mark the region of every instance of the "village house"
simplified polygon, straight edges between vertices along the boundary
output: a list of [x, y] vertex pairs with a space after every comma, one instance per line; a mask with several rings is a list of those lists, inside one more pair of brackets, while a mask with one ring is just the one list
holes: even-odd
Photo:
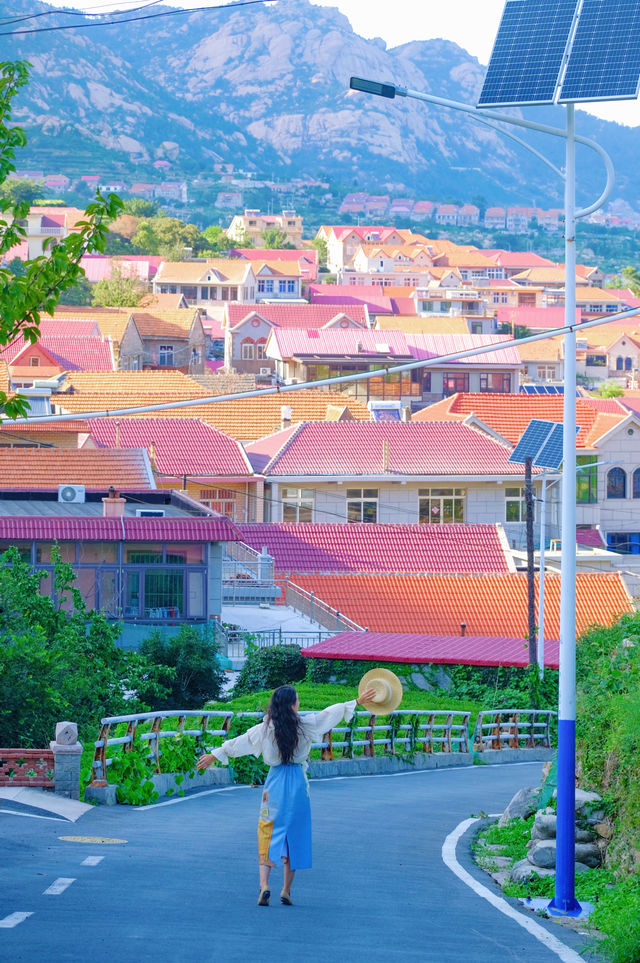
[[280, 215], [264, 214], [255, 209], [246, 209], [243, 215], [234, 215], [226, 233], [231, 239], [241, 244], [248, 238], [252, 244], [257, 247], [262, 246], [264, 232], [273, 228], [286, 234], [286, 243], [292, 244], [296, 248], [302, 248], [303, 221], [302, 217], [296, 214], [295, 210], [283, 210]]
[[27, 256], [30, 260], [45, 254], [50, 250], [51, 244], [63, 239], [72, 232], [78, 230], [78, 222], [85, 218], [84, 211], [74, 207], [62, 207], [32, 206], [25, 219], [27, 250]]
[[319, 265], [318, 251], [313, 248], [308, 248], [303, 250], [255, 248], [231, 248], [228, 253], [230, 257], [239, 257], [250, 261], [263, 263], [269, 261], [297, 263], [302, 284], [316, 281], [318, 275]]
[[182, 294], [189, 305], [207, 306], [210, 302], [223, 301], [256, 302], [257, 285], [252, 263], [247, 260], [214, 258], [214, 259], [179, 262], [169, 262], [165, 261], [161, 264], [153, 281], [153, 292], [161, 294]]
[[511, 446], [489, 437], [486, 433], [467, 424], [455, 423], [353, 423], [299, 424], [245, 446], [254, 470], [265, 477], [265, 521], [297, 523], [301, 522], [425, 524], [430, 525], [466, 523], [503, 524], [507, 537], [520, 539], [524, 526], [523, 466], [508, 462]]
[[416, 243], [428, 244], [428, 239], [409, 230], [399, 230], [393, 227], [370, 225], [362, 226], [322, 225], [316, 235], [316, 239], [325, 241], [327, 245], [327, 266], [330, 272], [340, 276], [345, 269], [353, 269], [353, 260], [362, 244], [390, 245], [395, 246]]

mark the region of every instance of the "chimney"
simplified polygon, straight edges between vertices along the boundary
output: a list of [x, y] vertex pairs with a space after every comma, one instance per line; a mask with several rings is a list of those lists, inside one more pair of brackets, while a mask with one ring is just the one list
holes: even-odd
[[460, 633], [463, 638], [466, 634], [466, 622], [462, 621], [460, 624]]
[[389, 466], [390, 444], [388, 440], [383, 440], [382, 445], [382, 465], [383, 471], [389, 471]]
[[287, 428], [291, 426], [292, 416], [292, 408], [286, 405], [282, 405], [280, 409], [281, 413], [281, 428], [283, 429]]
[[112, 485], [110, 486], [108, 497], [102, 498], [103, 508], [103, 516], [112, 518], [117, 517], [123, 517], [126, 501], [126, 499], [122, 498]]
[[151, 441], [149, 447], [149, 455], [150, 463], [152, 471], [156, 471], [156, 443], [153, 441]]
[[411, 406], [403, 406], [401, 409], [401, 421], [407, 423], [411, 422]]

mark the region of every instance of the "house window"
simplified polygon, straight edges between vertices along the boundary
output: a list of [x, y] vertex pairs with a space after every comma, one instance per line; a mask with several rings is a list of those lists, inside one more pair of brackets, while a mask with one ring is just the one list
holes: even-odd
[[359, 488], [347, 489], [347, 522], [354, 522], [376, 523], [378, 516], [378, 499], [379, 493], [377, 489]]
[[263, 280], [258, 280], [257, 289], [259, 294], [260, 293], [264, 293], [265, 289], [265, 281]]
[[29, 366], [38, 367], [40, 366], [40, 358], [36, 356], [32, 356], [29, 360]]
[[314, 499], [314, 491], [311, 489], [305, 489], [289, 487], [283, 487], [281, 490], [282, 504], [282, 519], [284, 523], [308, 523], [312, 522]]
[[596, 456], [586, 455], [588, 456], [577, 456], [576, 461], [577, 468], [576, 481], [576, 502], [580, 504], [595, 504], [597, 501], [597, 473]]
[[287, 282], [283, 280], [278, 281], [278, 289], [279, 293], [286, 293]]
[[466, 493], [465, 489], [427, 488], [418, 490], [419, 500], [419, 523], [424, 524], [436, 524], [459, 523], [464, 522], [464, 510]]
[[480, 392], [497, 393], [511, 393], [511, 375], [503, 373], [481, 373], [479, 381], [480, 388]]
[[266, 342], [263, 340], [261, 340], [256, 343], [256, 359], [260, 360], [264, 360], [266, 356], [265, 353]]
[[556, 370], [555, 366], [551, 365], [537, 365], [537, 378], [540, 380], [551, 380], [555, 379], [556, 375]]
[[626, 499], [626, 473], [621, 467], [615, 467], [610, 470], [607, 475], [607, 499]]
[[174, 349], [173, 345], [159, 345], [158, 364], [161, 366], [172, 367], [174, 363]]
[[443, 372], [443, 396], [445, 397], [458, 392], [469, 392], [469, 377], [468, 373], [463, 373]]
[[255, 345], [252, 339], [246, 339], [241, 342], [241, 358], [244, 360], [253, 360], [254, 358]]
[[199, 500], [205, 505], [213, 510], [234, 520], [236, 507], [235, 492], [232, 490], [221, 488], [215, 488], [211, 489], [201, 489]]
[[526, 518], [525, 491], [524, 487], [519, 486], [517, 487], [507, 487], [505, 490], [505, 517], [507, 522], [524, 522]]
[[207, 286], [201, 286], [200, 291], [200, 296], [201, 300], [205, 300], [209, 299], [209, 287]]
[[606, 355], [598, 354], [587, 354], [586, 359], [586, 366], [593, 366], [604, 367], [607, 363], [607, 359]]
[[633, 472], [633, 499], [640, 498], [640, 467]]
[[475, 335], [481, 335], [483, 332], [483, 327], [482, 322], [471, 322], [471, 333]]
[[622, 371], [623, 370], [624, 360], [621, 355], [616, 358], [616, 370]]
[[632, 358], [630, 357], [625, 357], [625, 371], [631, 371], [632, 369]]
[[196, 300], [198, 290], [196, 286], [182, 285], [181, 292], [186, 300]]

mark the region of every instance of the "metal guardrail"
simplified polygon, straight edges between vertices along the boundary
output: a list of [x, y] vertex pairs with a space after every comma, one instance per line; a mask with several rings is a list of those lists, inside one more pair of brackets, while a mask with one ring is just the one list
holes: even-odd
[[280, 644], [293, 645], [305, 648], [332, 636], [334, 633], [328, 630], [308, 631], [289, 631], [277, 629], [253, 632], [249, 630], [237, 629], [226, 629], [226, 654], [229, 659], [240, 659], [245, 656], [247, 648], [253, 645], [259, 648], [265, 648]]
[[541, 710], [496, 709], [480, 711], [477, 719], [473, 739], [473, 748], [480, 752], [486, 749], [520, 748], [551, 747], [551, 724], [557, 713], [551, 710]]
[[283, 591], [281, 601], [319, 625], [333, 632], [350, 631], [362, 632], [367, 630], [322, 600], [316, 597], [314, 593], [306, 590], [287, 579], [280, 581]]
[[[427, 753], [469, 752], [469, 712], [421, 709], [416, 710], [398, 710], [385, 717], [385, 722], [365, 711], [355, 712], [353, 724], [334, 728], [323, 735], [322, 741], [313, 744], [312, 749], [319, 750], [323, 761], [334, 760], [334, 750], [341, 750], [340, 755], [345, 758], [352, 758], [360, 752], [365, 756], [374, 756], [379, 746], [384, 754], [410, 753], [420, 751]], [[160, 773], [161, 741], [182, 733], [194, 736], [203, 751], [211, 745], [211, 736], [218, 740], [227, 738], [232, 719], [239, 718], [259, 721], [264, 717], [262, 712], [243, 712], [195, 710], [164, 710], [162, 711], [103, 718], [98, 738], [95, 742], [92, 784], [104, 783], [113, 758], [107, 755], [108, 750], [120, 747], [125, 752], [132, 750], [135, 739], [147, 741], [156, 772]], [[126, 733], [120, 736], [111, 736], [112, 727], [126, 723]], [[150, 731], [136, 735], [139, 724], [151, 721]], [[163, 730], [162, 723], [168, 719], [177, 719], [177, 727]], [[198, 720], [197, 728], [185, 728], [189, 719]], [[211, 720], [221, 720], [218, 728], [211, 728]]]

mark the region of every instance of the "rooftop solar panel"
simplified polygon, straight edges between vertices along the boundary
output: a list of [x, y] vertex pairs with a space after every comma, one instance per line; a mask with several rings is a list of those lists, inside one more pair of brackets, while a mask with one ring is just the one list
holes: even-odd
[[632, 99], [638, 96], [640, 72], [640, 5], [637, 0], [584, 0], [558, 102], [568, 102], [625, 99]]
[[478, 105], [482, 107], [553, 103], [573, 22], [578, 0], [507, 0], [491, 57]]
[[[533, 465], [538, 467], [556, 469], [560, 467], [563, 457], [563, 424], [536, 419], [532, 419], [522, 435], [509, 458], [509, 462], [524, 463], [526, 458], [531, 458]], [[581, 428], [576, 427], [576, 436]]]

